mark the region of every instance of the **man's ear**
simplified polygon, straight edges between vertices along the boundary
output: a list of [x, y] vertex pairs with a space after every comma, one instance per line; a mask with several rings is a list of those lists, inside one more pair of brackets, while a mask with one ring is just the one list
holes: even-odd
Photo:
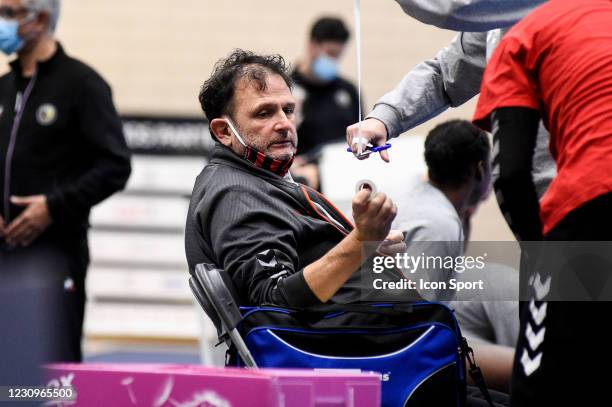
[[475, 169], [475, 177], [478, 182], [482, 181], [484, 177], [485, 168], [484, 167], [484, 162], [482, 161], [478, 161], [478, 162]]
[[232, 144], [231, 139], [231, 130], [225, 119], [215, 118], [210, 123], [210, 128], [213, 134], [221, 144], [229, 147]]
[[318, 51], [318, 43], [311, 39], [308, 41], [307, 50], [307, 57], [309, 62], [312, 63], [313, 60], [317, 57]]
[[43, 11], [39, 13], [34, 21], [36, 25], [37, 28], [42, 32], [48, 32], [50, 28], [50, 24], [51, 22], [49, 13], [45, 11]]

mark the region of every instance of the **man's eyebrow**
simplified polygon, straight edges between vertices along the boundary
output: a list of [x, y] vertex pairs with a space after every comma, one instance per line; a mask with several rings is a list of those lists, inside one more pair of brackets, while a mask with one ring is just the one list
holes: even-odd
[[259, 102], [255, 104], [253, 108], [254, 111], [259, 110], [265, 108], [272, 108], [276, 106], [276, 103], [270, 102]]
[[[255, 111], [260, 110], [266, 108], [275, 108], [278, 104], [275, 102], [261, 102], [257, 104], [253, 107], [254, 112]], [[285, 107], [286, 106], [294, 106], [296, 105], [295, 101], [291, 100], [287, 100], [287, 101], [281, 103], [281, 106]]]

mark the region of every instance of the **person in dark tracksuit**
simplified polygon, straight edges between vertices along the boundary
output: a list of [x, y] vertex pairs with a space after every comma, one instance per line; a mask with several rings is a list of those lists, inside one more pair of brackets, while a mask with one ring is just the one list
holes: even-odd
[[[130, 155], [123, 134], [121, 122], [113, 104], [110, 87], [93, 69], [66, 54], [53, 35], [59, 14], [60, 0], [0, 0], [0, 48], [7, 56], [17, 52], [17, 58], [10, 63], [10, 72], [0, 78], [0, 276], [27, 280], [35, 272], [39, 278], [46, 277], [53, 290], [61, 286], [64, 300], [58, 312], [63, 315], [50, 315], [51, 320], [57, 320], [57, 328], [63, 332], [62, 349], [53, 358], [60, 360], [81, 360], [80, 346], [85, 302], [85, 277], [89, 259], [87, 235], [89, 213], [92, 207], [125, 186], [131, 170]], [[32, 265], [31, 261], [15, 262], [16, 258], [25, 259], [50, 251], [55, 253], [48, 258], [60, 259], [61, 267], [48, 267], [60, 275], [50, 276], [39, 270], [47, 266], [41, 257]]]

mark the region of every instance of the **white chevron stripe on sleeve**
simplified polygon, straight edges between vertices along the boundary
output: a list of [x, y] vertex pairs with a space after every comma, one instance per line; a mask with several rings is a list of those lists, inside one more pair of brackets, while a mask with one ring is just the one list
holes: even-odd
[[534, 373], [541, 365], [542, 353], [539, 353], [535, 358], [531, 359], [529, 356], [528, 351], [524, 348], [523, 354], [521, 358], [521, 363], [523, 367], [524, 372], [527, 377]]
[[270, 276], [268, 277], [271, 279], [275, 279], [285, 275], [289, 273], [288, 272], [287, 270], [284, 270]]
[[529, 346], [532, 351], [536, 351], [539, 346], [543, 343], [545, 335], [546, 328], [542, 327], [536, 335], [530, 323], [528, 321], [526, 330], [525, 335], [529, 344]]
[[531, 300], [529, 306], [530, 312], [533, 320], [536, 325], [538, 326], [542, 325], [543, 322], [546, 317], [547, 309], [547, 303], [545, 302], [538, 308], [535, 304], [535, 300]]
[[538, 273], [533, 283], [533, 287], [535, 291], [536, 300], [540, 301], [545, 298], [548, 294], [550, 290], [551, 284], [551, 276], [548, 276], [545, 282], [543, 284], [540, 273]]
[[277, 264], [276, 258], [274, 257], [268, 262], [266, 262], [261, 259], [258, 259], [259, 264], [263, 267], [275, 267]]

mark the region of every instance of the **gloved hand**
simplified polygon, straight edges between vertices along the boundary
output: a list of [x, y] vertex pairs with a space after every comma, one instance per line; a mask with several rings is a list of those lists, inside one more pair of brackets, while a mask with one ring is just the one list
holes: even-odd
[[[369, 118], [361, 122], [361, 137], [362, 151], [365, 151], [366, 146], [369, 142], [374, 146], [381, 146], [385, 144], [388, 137], [387, 130], [383, 122], [373, 118]], [[367, 159], [370, 155], [358, 156], [358, 149], [359, 123], [355, 123], [355, 124], [348, 126], [346, 132], [347, 142], [358, 159]], [[379, 152], [379, 153], [382, 160], [386, 162], [390, 161], [387, 149]]]

